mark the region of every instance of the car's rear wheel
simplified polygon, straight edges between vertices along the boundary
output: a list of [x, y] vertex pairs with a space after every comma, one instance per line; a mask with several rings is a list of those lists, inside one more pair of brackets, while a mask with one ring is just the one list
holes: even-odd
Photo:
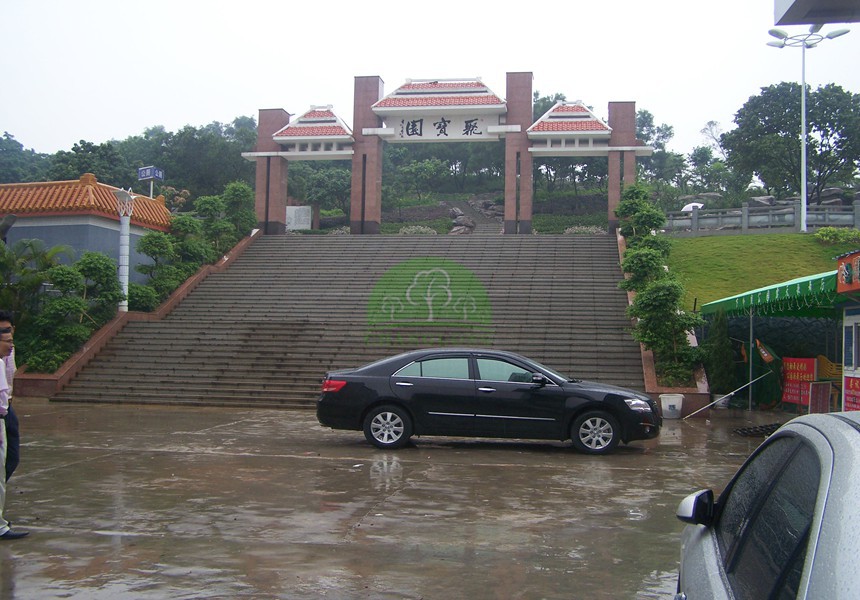
[[400, 448], [408, 442], [412, 435], [413, 429], [410, 416], [402, 408], [395, 406], [387, 405], [374, 408], [365, 417], [363, 429], [367, 441], [379, 448], [386, 449]]
[[611, 414], [601, 411], [591, 411], [583, 414], [573, 421], [571, 432], [571, 436], [574, 447], [581, 452], [589, 454], [607, 454], [616, 448], [620, 441], [620, 428], [618, 422]]

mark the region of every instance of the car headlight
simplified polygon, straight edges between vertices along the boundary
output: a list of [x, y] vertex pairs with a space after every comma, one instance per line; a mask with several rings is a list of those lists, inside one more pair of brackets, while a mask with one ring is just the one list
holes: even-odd
[[641, 399], [635, 398], [624, 398], [625, 402], [630, 409], [639, 412], [651, 412], [651, 408], [648, 402]]

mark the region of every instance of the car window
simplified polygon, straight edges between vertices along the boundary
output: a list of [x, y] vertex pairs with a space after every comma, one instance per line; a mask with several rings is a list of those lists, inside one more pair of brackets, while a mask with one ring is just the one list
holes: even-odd
[[716, 529], [729, 580], [736, 598], [746, 598], [795, 597], [801, 576], [820, 478], [819, 461], [814, 451], [798, 439], [787, 437], [776, 439], [753, 458], [736, 479], [728, 495]]
[[496, 381], [531, 382], [532, 378], [532, 372], [506, 361], [488, 358], [477, 358], [478, 374], [478, 378], [485, 381]]
[[739, 473], [721, 500], [722, 507], [720, 516], [715, 528], [718, 544], [723, 557], [729, 557], [735, 552], [735, 545], [752, 514], [754, 505], [761, 497], [763, 491], [793, 449], [796, 441], [789, 437], [782, 437], [775, 440], [758, 452], [753, 459], [749, 461]]
[[469, 379], [468, 357], [461, 358], [440, 358], [414, 362], [398, 371], [395, 375], [409, 377], [424, 377], [458, 379]]

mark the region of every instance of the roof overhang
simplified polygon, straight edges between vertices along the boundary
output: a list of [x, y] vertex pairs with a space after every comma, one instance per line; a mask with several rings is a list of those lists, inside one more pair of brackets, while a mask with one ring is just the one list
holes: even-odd
[[779, 317], [804, 317], [837, 318], [841, 315], [841, 306], [848, 298], [837, 293], [837, 270], [802, 277], [745, 292], [704, 304], [700, 307], [702, 315], [713, 314], [722, 309], [729, 316], [742, 316], [757, 315]]
[[860, 22], [860, 4], [855, 0], [774, 0], [774, 21], [776, 25], [792, 25]]
[[318, 160], [347, 160], [351, 159], [354, 153], [352, 148], [347, 149], [323, 151], [281, 151], [259, 152], [244, 152], [240, 154], [245, 159], [254, 162], [257, 158], [276, 157], [283, 158], [289, 160], [301, 160], [305, 161]]
[[384, 119], [387, 117], [407, 117], [431, 113], [438, 116], [461, 115], [467, 116], [490, 115], [497, 115], [504, 114], [508, 111], [506, 105], [450, 105], [446, 106], [385, 107], [373, 108], [373, 113]]
[[654, 148], [649, 146], [631, 146], [585, 145], [562, 144], [557, 146], [549, 145], [534, 145], [529, 148], [529, 152], [535, 156], [572, 157], [580, 157], [607, 156], [612, 152], [634, 152], [636, 157], [647, 157], [653, 154]]

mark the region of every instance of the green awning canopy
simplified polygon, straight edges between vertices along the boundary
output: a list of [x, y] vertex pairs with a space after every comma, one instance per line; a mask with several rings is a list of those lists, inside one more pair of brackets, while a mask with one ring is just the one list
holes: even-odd
[[841, 305], [848, 299], [837, 294], [837, 270], [807, 276], [749, 291], [701, 305], [701, 311], [703, 315], [713, 314], [722, 309], [730, 316], [757, 315], [779, 317], [814, 317], [841, 318]]

